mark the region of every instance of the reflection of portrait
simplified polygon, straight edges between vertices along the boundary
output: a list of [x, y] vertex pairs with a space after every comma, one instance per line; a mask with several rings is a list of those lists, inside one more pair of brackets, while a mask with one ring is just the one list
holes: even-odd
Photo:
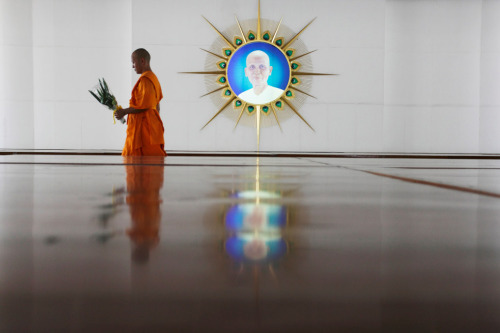
[[272, 72], [273, 68], [270, 64], [269, 56], [265, 52], [258, 50], [252, 52], [247, 56], [246, 60], [245, 75], [252, 85], [252, 88], [245, 91], [239, 94], [238, 97], [249, 103], [260, 104], [268, 103], [280, 97], [284, 91], [284, 90], [268, 85], [268, 79]]
[[264, 239], [261, 239], [256, 237], [251, 240], [243, 245], [243, 250], [245, 257], [251, 260], [259, 260], [264, 259], [267, 255], [269, 250], [269, 246], [266, 243]]
[[[225, 220], [226, 229], [230, 232], [230, 236], [226, 243], [226, 251], [232, 257], [239, 260], [255, 262], [258, 261], [271, 261], [281, 257], [286, 253], [287, 245], [285, 240], [283, 239], [282, 230], [286, 225], [287, 221], [287, 211], [284, 206], [264, 203], [265, 204], [256, 204], [247, 203], [231, 206], [226, 213]], [[259, 192], [262, 196], [266, 196], [266, 192]]]
[[288, 247], [287, 243], [281, 234], [272, 235], [248, 233], [242, 233], [228, 237], [225, 243], [225, 251], [234, 259], [241, 262], [265, 262], [270, 263], [283, 257], [287, 252]]

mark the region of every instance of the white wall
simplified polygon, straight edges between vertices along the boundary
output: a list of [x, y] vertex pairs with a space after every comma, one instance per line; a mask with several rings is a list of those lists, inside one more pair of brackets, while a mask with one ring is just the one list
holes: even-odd
[[32, 27], [32, 10], [31, 1], [26, 0], [14, 1], [0, 0], [0, 147], [26, 148], [34, 146], [33, 91], [33, 50]]
[[500, 1], [492, 0], [482, 2], [482, 24], [480, 64], [480, 103], [479, 126], [479, 150], [483, 152], [494, 153], [500, 152], [500, 20], [498, 19], [500, 14]]
[[125, 140], [122, 126], [114, 126], [111, 112], [99, 105], [87, 91], [96, 84], [99, 77], [105, 77], [119, 100], [128, 103], [127, 91], [131, 85], [130, 58], [132, 22], [131, 3], [125, 0], [33, 0], [33, 39], [34, 89], [35, 149], [119, 149]]
[[[319, 49], [312, 57], [314, 71], [340, 73], [339, 77], [316, 77], [311, 91], [318, 99], [308, 99], [300, 111], [314, 128], [314, 133], [296, 117], [282, 123], [283, 133], [276, 127], [262, 129], [260, 150], [271, 151], [386, 152], [463, 153], [500, 153], [500, 1], [494, 0], [293, 0], [262, 0], [262, 17], [278, 21], [283, 15], [285, 24], [298, 32], [311, 18], [319, 17], [300, 38], [310, 50]], [[205, 54], [199, 48], [208, 48], [217, 36], [200, 15], [205, 16], [222, 30], [234, 24], [234, 13], [241, 21], [257, 17], [257, 1], [211, 0], [0, 0], [0, 148], [73, 149], [122, 149], [125, 126], [112, 124], [110, 112], [100, 107], [87, 92], [101, 76], [106, 78], [121, 103], [126, 104], [133, 84], [137, 78], [130, 65], [130, 52], [137, 47], [145, 47], [152, 53], [152, 68], [159, 76], [165, 95], [162, 108], [167, 150], [252, 151], [256, 149], [255, 128], [240, 126], [233, 132], [233, 122], [221, 116], [200, 132], [202, 127], [217, 110], [209, 98], [199, 99], [206, 91], [203, 77], [177, 74], [181, 71], [204, 70]]]

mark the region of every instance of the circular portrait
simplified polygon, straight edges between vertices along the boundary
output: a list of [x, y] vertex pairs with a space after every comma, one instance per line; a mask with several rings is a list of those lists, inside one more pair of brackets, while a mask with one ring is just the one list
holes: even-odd
[[230, 87], [237, 96], [245, 102], [256, 105], [267, 104], [281, 97], [288, 85], [290, 80], [290, 68], [288, 60], [282, 51], [277, 47], [272, 44], [264, 42], [251, 42], [237, 49], [229, 61], [227, 69], [227, 77]]

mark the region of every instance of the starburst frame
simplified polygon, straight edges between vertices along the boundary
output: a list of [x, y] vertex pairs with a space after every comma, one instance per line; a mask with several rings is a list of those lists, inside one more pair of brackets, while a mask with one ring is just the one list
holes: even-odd
[[[206, 124], [201, 128], [203, 129], [222, 113], [223, 111], [231, 105], [236, 110], [240, 110], [234, 129], [238, 126], [241, 118], [245, 112], [250, 116], [256, 115], [255, 125], [257, 130], [257, 151], [260, 147], [261, 114], [268, 115], [272, 113], [280, 129], [282, 129], [278, 116], [279, 111], [283, 110], [286, 106], [310, 128], [314, 131], [313, 127], [309, 124], [299, 112], [293, 101], [297, 93], [307, 96], [315, 98], [306, 91], [298, 88], [301, 83], [300, 76], [315, 76], [338, 75], [336, 74], [305, 72], [300, 71], [301, 65], [297, 60], [308, 55], [318, 50], [311, 51], [300, 55], [296, 55], [296, 50], [290, 47], [306, 29], [313, 23], [316, 18], [312, 19], [309, 23], [291, 38], [286, 41], [284, 37], [279, 37], [278, 35], [283, 19], [281, 18], [273, 34], [268, 30], [262, 32], [260, 2], [258, 1], [257, 31], [250, 30], [245, 34], [237, 17], [235, 17], [240, 34], [234, 37], [232, 42], [207, 19], [203, 17], [208, 23], [217, 33], [227, 46], [221, 49], [221, 55], [204, 49], [202, 50], [218, 58], [218, 60], [215, 64], [217, 70], [210, 71], [182, 72], [180, 73], [187, 74], [216, 75], [219, 87], [201, 96], [201, 98], [221, 91], [221, 97], [226, 101]], [[280, 97], [271, 101], [261, 104], [249, 103], [238, 97], [233, 90], [228, 79], [228, 65], [233, 55], [241, 48], [246, 45], [257, 42], [270, 44], [281, 51], [287, 60], [290, 74], [287, 86]]]

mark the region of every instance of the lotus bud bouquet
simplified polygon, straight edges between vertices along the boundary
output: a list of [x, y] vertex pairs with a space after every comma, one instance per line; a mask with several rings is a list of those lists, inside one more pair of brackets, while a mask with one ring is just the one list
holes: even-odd
[[[89, 90], [90, 94], [95, 97], [98, 102], [113, 111], [113, 117], [114, 123], [116, 123], [115, 119], [115, 115], [116, 111], [123, 108], [117, 103], [115, 96], [111, 92], [104, 78], [99, 79], [99, 84], [95, 86], [92, 90]], [[125, 124], [125, 119], [122, 118], [120, 121]]]

